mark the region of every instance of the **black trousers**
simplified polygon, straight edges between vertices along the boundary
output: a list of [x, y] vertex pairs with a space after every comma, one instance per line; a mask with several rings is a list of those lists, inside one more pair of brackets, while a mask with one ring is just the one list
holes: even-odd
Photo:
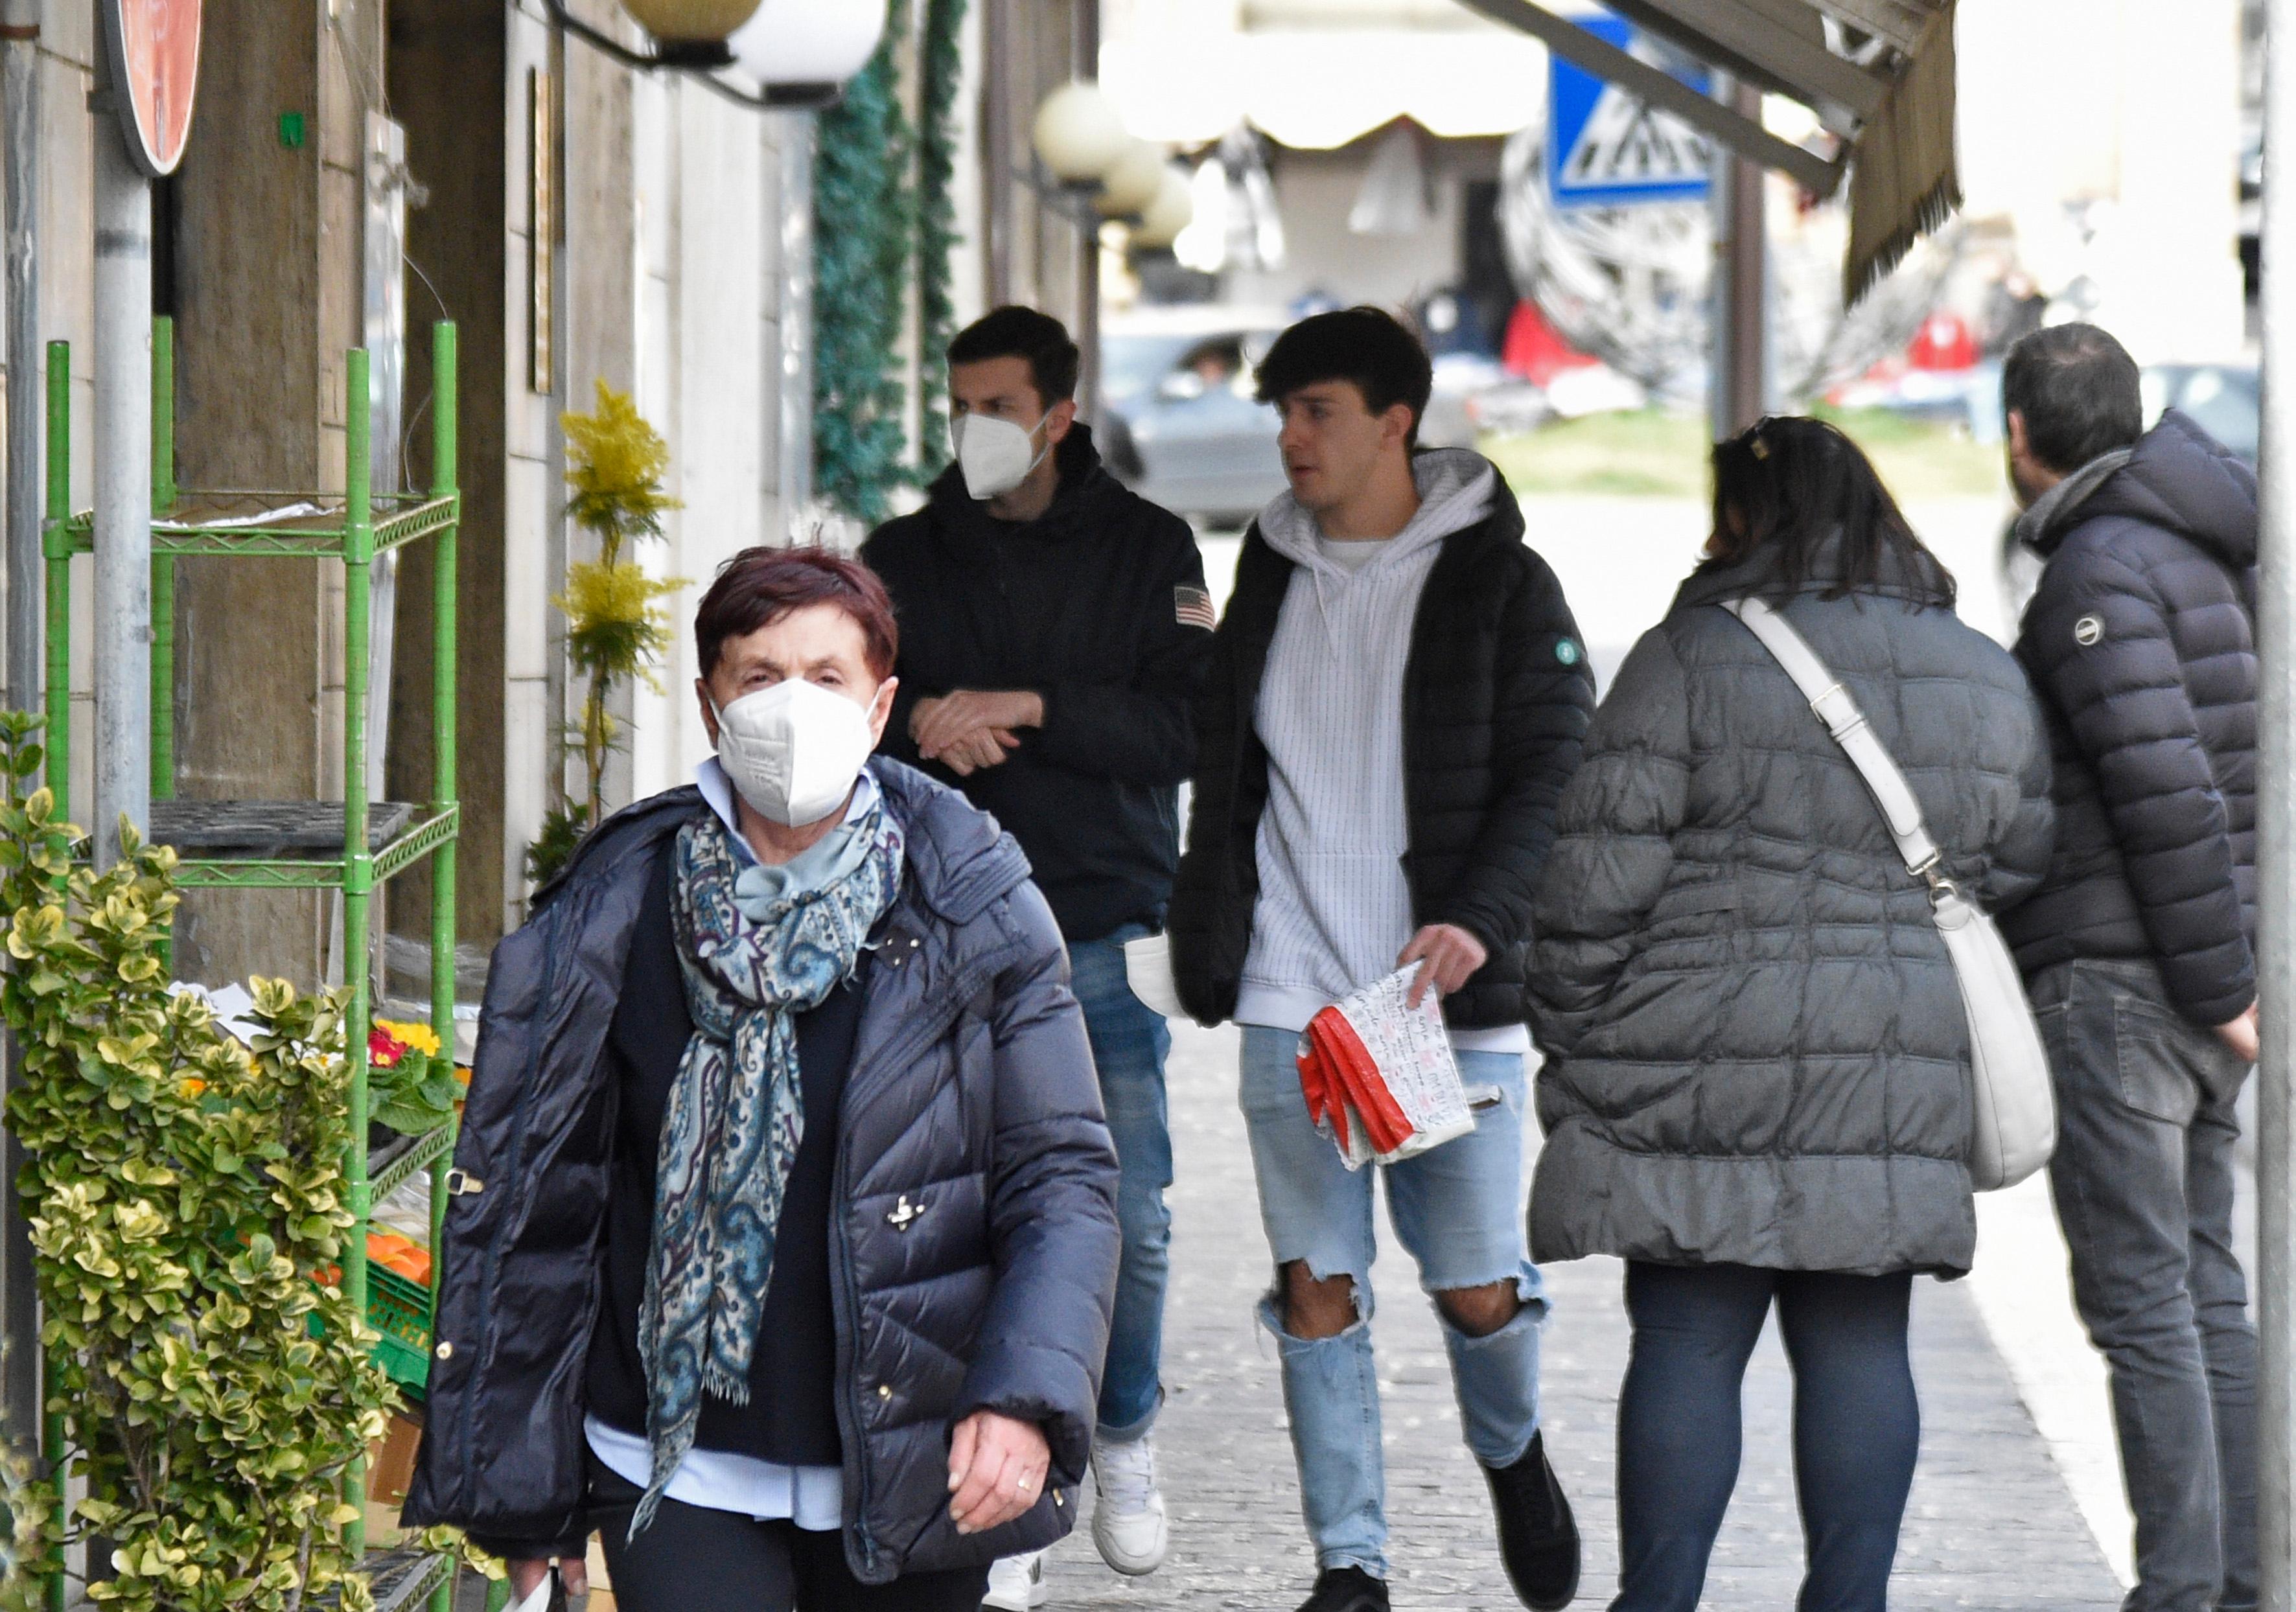
[[1771, 1271], [1728, 1264], [1679, 1268], [1629, 1262], [1625, 1297], [1633, 1328], [1632, 1353], [1620, 1406], [1618, 1493], [1621, 1534], [1621, 1588], [1611, 1612], [1694, 1612], [1740, 1467], [1742, 1375], [1774, 1302], [1794, 1374], [1794, 1466], [1808, 1559], [1798, 1612], [1882, 1612], [1919, 1444], [1919, 1414], [1906, 1345], [1911, 1277]]
[[987, 1567], [904, 1576], [887, 1585], [864, 1585], [854, 1578], [845, 1559], [842, 1533], [802, 1531], [788, 1522], [765, 1522], [664, 1498], [651, 1525], [632, 1542], [627, 1535], [641, 1490], [591, 1460], [591, 1515], [601, 1534], [616, 1605], [626, 1612], [977, 1612], [987, 1586]]

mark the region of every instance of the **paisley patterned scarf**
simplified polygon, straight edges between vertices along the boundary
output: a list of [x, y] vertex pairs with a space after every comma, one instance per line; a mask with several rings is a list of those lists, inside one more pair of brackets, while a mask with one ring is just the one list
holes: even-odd
[[713, 816], [684, 828], [676, 840], [672, 920], [689, 1013], [695, 1026], [668, 1097], [660, 1137], [652, 1240], [638, 1338], [648, 1380], [649, 1485], [631, 1524], [632, 1537], [651, 1521], [667, 1485], [693, 1443], [705, 1392], [737, 1404], [747, 1402], [752, 1350], [771, 1274], [783, 1194], [802, 1137], [803, 1117], [795, 1017], [821, 1004], [852, 972], [869, 930], [895, 898], [902, 861], [903, 834], [879, 798], [848, 830], [859, 854], [837, 857], [835, 873], [821, 887], [791, 890], [761, 906], [736, 892], [740, 869], [728, 829]]

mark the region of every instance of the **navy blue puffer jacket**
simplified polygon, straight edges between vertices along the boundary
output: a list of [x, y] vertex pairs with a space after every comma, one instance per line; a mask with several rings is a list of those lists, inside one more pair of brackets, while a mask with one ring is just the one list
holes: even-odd
[[[900, 895], [879, 929], [841, 1107], [831, 1233], [847, 1559], [862, 1582], [969, 1565], [1047, 1545], [1069, 1532], [1088, 1452], [1118, 1264], [1116, 1162], [1061, 936], [1015, 843], [959, 795], [882, 757], [870, 765], [907, 838]], [[583, 1371], [597, 1315], [616, 1092], [604, 1047], [646, 883], [664, 839], [709, 808], [690, 786], [634, 806], [604, 823], [495, 954], [472, 1083], [455, 1159], [466, 1190], [450, 1201], [424, 1437], [404, 1514], [407, 1525], [457, 1524], [486, 1542], [552, 1554], [578, 1551], [589, 1529], [584, 1499]], [[953, 1423], [982, 1408], [1041, 1425], [1052, 1446], [1053, 1478], [1036, 1508], [1002, 1529], [960, 1538], [947, 1517], [947, 1442]]]
[[2058, 825], [2054, 858], [2041, 891], [2003, 922], [2027, 974], [2073, 959], [2131, 959], [2157, 962], [2172, 1005], [2194, 1022], [2211, 1027], [2237, 1018], [2255, 998], [2257, 662], [2254, 612], [2259, 509], [2255, 474], [2187, 417], [2172, 411], [2136, 445], [2128, 462], [2047, 522], [2036, 543], [2047, 562], [2015, 649], [2045, 706], [2052, 730]]

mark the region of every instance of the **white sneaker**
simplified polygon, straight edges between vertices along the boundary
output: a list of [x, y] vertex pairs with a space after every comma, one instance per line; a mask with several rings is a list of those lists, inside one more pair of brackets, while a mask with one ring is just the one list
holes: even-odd
[[1003, 1612], [1030, 1612], [1049, 1601], [1051, 1592], [1044, 1579], [1043, 1551], [996, 1560], [990, 1567], [988, 1591], [980, 1605], [985, 1608], [999, 1608]]
[[1154, 1572], [1165, 1559], [1169, 1542], [1165, 1504], [1157, 1484], [1152, 1433], [1128, 1443], [1114, 1444], [1095, 1437], [1091, 1459], [1096, 1499], [1091, 1526], [1095, 1543], [1106, 1564], [1119, 1574], [1138, 1577]]

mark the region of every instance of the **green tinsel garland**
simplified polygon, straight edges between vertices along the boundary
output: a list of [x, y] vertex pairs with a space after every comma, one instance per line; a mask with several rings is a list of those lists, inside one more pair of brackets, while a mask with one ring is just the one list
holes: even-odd
[[926, 0], [921, 67], [922, 129], [913, 127], [901, 107], [898, 52], [907, 31], [912, 0], [893, 0], [880, 51], [820, 121], [815, 200], [816, 488], [832, 505], [867, 525], [884, 519], [889, 494], [918, 476], [904, 461], [906, 399], [900, 356], [910, 276], [917, 276], [925, 384], [920, 469], [929, 478], [947, 462], [939, 399], [944, 387], [939, 359], [954, 324], [947, 259], [956, 237], [952, 194], [963, 0]]
[[906, 29], [908, 0], [893, 0], [882, 44], [867, 66], [849, 83], [842, 101], [820, 117], [815, 179], [815, 485], [818, 496], [865, 524], [884, 519], [887, 494], [905, 480], [903, 389], [898, 362], [906, 282], [915, 236], [908, 178], [913, 135], [901, 106], [897, 52]]
[[922, 64], [922, 123], [918, 158], [917, 243], [923, 405], [920, 469], [927, 479], [938, 473], [948, 461], [945, 413], [946, 372], [941, 358], [955, 331], [955, 310], [950, 284], [950, 262], [958, 239], [953, 196], [957, 96], [962, 74], [961, 36], [968, 0], [928, 0]]

